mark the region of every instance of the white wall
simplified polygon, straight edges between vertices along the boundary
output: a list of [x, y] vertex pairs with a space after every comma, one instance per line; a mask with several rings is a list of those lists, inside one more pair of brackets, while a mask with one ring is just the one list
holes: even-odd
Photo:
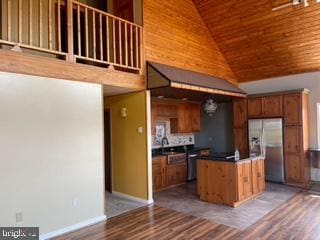
[[[90, 219], [104, 215], [103, 140], [102, 90], [100, 85], [50, 79], [38, 77], [0, 72], [0, 216], [0, 226], [40, 226], [40, 234], [46, 233]], [[23, 212], [23, 222], [16, 223], [16, 212]], [[74, 199], [77, 203], [74, 208]]]
[[[318, 137], [317, 114], [317, 103], [320, 103], [320, 72], [316, 72], [312, 73], [309, 73], [269, 79], [245, 83], [240, 84], [240, 87], [245, 91], [250, 94], [264, 93], [271, 92], [291, 90], [301, 88], [308, 88], [311, 92], [309, 96], [309, 103], [310, 125], [310, 147], [315, 148], [320, 147], [320, 141]], [[320, 181], [320, 169], [311, 169], [311, 176], [312, 180], [316, 181]]]

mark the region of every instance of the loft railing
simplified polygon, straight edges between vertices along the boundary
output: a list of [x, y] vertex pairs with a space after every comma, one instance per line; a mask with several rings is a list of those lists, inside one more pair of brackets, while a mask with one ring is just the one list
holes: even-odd
[[66, 55], [66, 52], [62, 48], [62, 33], [61, 10], [62, 12], [61, 4], [62, 0], [1, 0], [1, 37], [0, 42], [9, 45], [17, 45], [24, 48], [60, 55]]
[[2, 0], [1, 3], [0, 43], [38, 51], [53, 54], [68, 61], [102, 65], [112, 65], [121, 69], [127, 69], [135, 71], [140, 71], [142, 67], [143, 30], [141, 26], [117, 17], [74, 0]]

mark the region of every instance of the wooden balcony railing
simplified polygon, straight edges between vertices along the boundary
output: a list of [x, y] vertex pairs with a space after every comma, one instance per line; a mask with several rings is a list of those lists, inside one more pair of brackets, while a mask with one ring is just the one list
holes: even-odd
[[143, 30], [141, 26], [117, 17], [74, 0], [2, 0], [1, 3], [0, 43], [13, 46], [17, 45], [22, 48], [53, 54], [68, 61], [79, 62], [89, 64], [105, 65], [107, 66], [112, 65], [121, 69], [127, 69], [131, 71], [141, 71], [142, 67]]

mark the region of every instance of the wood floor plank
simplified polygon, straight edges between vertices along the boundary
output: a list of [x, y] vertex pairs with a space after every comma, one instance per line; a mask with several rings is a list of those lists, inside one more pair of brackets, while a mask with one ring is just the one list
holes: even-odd
[[261, 239], [271, 240], [275, 239], [320, 240], [320, 197], [306, 192], [300, 192], [276, 209], [245, 230], [243, 231], [220, 224], [212, 222], [208, 220], [156, 206], [151, 206], [132, 211], [126, 214], [110, 219], [105, 223], [101, 223], [54, 239], [57, 240], [124, 240], [134, 240], [138, 239], [149, 240], [168, 240], [181, 240], [209, 239], [228, 240], [238, 239], [244, 240]]

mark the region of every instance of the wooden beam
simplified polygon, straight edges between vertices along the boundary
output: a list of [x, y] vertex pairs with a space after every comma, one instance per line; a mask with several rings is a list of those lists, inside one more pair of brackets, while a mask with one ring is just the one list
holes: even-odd
[[68, 62], [62, 60], [52, 59], [44, 57], [36, 56], [30, 54], [13, 52], [6, 50], [0, 50], [0, 71], [5, 72], [17, 73], [51, 78], [84, 82], [94, 83], [118, 87], [129, 88], [133, 91], [141, 91], [146, 89], [145, 79], [144, 76], [136, 74], [123, 72], [104, 68]]

